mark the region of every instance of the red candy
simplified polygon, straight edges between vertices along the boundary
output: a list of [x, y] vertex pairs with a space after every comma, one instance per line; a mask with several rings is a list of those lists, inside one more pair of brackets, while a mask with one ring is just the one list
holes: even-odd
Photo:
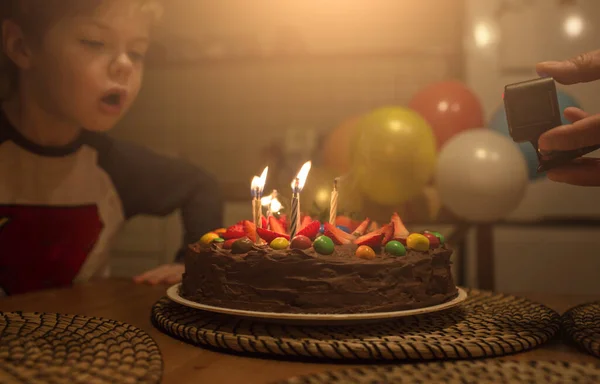
[[436, 248], [440, 246], [440, 241], [438, 237], [431, 233], [426, 232], [422, 234], [429, 240], [430, 245], [430, 249], [432, 249]]
[[298, 235], [293, 238], [291, 242], [290, 247], [292, 249], [298, 249], [303, 250], [312, 247], [312, 241], [309, 237], [301, 235]]

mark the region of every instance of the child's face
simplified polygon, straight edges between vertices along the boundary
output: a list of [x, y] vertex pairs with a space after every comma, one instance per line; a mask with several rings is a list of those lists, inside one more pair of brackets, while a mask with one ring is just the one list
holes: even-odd
[[36, 96], [44, 108], [66, 122], [94, 131], [104, 131], [112, 128], [129, 108], [139, 92], [143, 73], [143, 57], [147, 51], [151, 19], [131, 2], [120, 0], [108, 0], [92, 15], [66, 18], [60, 21], [47, 32], [40, 44], [31, 49], [31, 63], [29, 71]]

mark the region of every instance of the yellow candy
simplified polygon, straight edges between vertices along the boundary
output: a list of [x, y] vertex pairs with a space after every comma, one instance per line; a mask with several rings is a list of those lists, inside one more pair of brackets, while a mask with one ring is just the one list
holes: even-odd
[[415, 233], [408, 235], [407, 242], [407, 246], [412, 249], [419, 251], [428, 251], [430, 246], [429, 239], [425, 236], [421, 234]]
[[357, 257], [369, 260], [373, 259], [377, 256], [376, 255], [374, 251], [371, 247], [365, 245], [361, 245], [356, 249], [356, 253], [355, 253]]
[[220, 237], [219, 235], [213, 232], [211, 232], [204, 234], [200, 239], [200, 243], [207, 245], [213, 242], [213, 240]]
[[278, 237], [271, 241], [270, 246], [272, 249], [279, 250], [285, 249], [289, 247], [290, 243], [286, 238], [282, 237]]

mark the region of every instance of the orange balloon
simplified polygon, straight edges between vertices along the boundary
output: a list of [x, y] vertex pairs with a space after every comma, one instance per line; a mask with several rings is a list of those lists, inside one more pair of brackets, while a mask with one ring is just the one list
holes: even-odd
[[431, 84], [420, 91], [408, 102], [408, 107], [419, 113], [430, 125], [436, 138], [437, 144], [438, 150], [452, 137], [458, 133], [466, 130], [484, 127], [484, 115], [482, 106], [478, 98], [466, 85], [459, 81], [453, 80]]
[[351, 164], [351, 141], [354, 135], [354, 129], [361, 117], [362, 116], [356, 116], [345, 121], [331, 132], [324, 141], [322, 148], [322, 157], [323, 165], [328, 168], [334, 170], [340, 174], [345, 174], [350, 170]]

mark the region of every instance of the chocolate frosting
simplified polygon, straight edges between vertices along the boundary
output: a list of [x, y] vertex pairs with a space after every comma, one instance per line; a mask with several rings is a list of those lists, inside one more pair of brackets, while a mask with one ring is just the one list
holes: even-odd
[[235, 254], [214, 244], [207, 247], [195, 244], [190, 246], [185, 258], [185, 269], [181, 291], [183, 297], [207, 305], [246, 310], [286, 313], [361, 313], [394, 311], [424, 307], [439, 304], [453, 298], [458, 294], [451, 273], [451, 250], [445, 246], [425, 252], [408, 250], [406, 256], [394, 256], [381, 251], [372, 261], [355, 257], [356, 245], [336, 246], [334, 253], [328, 256], [316, 253], [312, 247], [306, 250], [274, 250], [267, 246], [254, 246], [248, 253]]

